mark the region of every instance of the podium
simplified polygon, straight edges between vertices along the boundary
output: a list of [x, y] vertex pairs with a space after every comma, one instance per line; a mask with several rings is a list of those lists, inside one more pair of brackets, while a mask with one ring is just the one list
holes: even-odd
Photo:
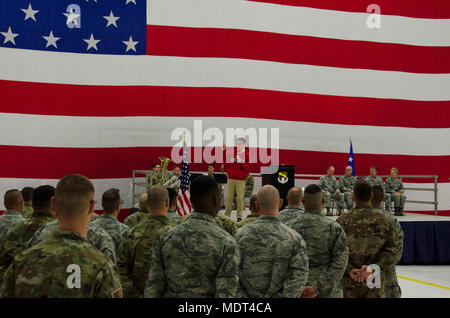
[[262, 184], [263, 186], [268, 184], [273, 186], [278, 189], [280, 194], [280, 198], [283, 199], [283, 204], [280, 210], [284, 209], [287, 205], [287, 201], [286, 197], [289, 189], [295, 186], [295, 167], [291, 165], [280, 165], [277, 170], [276, 167], [272, 167], [271, 171], [277, 171], [274, 173], [262, 173]]

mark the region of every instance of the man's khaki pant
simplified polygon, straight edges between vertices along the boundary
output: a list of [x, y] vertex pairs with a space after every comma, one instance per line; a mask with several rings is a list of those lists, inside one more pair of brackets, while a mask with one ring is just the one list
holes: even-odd
[[242, 218], [243, 211], [244, 207], [245, 182], [245, 180], [228, 179], [227, 185], [226, 206], [225, 215], [230, 216], [232, 211], [234, 197], [236, 194], [237, 204], [237, 218]]

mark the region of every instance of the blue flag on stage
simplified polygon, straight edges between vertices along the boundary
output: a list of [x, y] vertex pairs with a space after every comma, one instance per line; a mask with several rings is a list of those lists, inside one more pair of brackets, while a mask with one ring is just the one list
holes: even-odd
[[354, 157], [353, 153], [352, 142], [350, 138], [350, 151], [349, 155], [348, 166], [351, 166], [353, 170], [352, 172], [352, 176], [355, 176], [356, 174], [354, 161]]

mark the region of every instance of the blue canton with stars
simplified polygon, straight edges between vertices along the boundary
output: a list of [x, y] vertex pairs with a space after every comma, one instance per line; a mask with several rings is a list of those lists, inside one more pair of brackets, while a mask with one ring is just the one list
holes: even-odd
[[80, 53], [99, 54], [120, 54], [141, 55], [146, 54], [146, 0], [10, 0], [1, 0], [0, 5], [0, 47]]

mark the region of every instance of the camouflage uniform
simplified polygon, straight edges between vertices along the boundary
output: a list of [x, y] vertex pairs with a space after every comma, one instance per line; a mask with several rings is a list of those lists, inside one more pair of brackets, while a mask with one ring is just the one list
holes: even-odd
[[351, 189], [352, 191], [354, 187], [356, 182], [356, 177], [352, 176], [347, 176], [345, 175], [339, 178], [338, 185], [340, 192], [344, 195], [344, 199], [346, 207], [349, 210], [353, 208], [353, 199]]
[[250, 198], [253, 192], [254, 186], [254, 179], [252, 175], [250, 173], [247, 178], [245, 180], [245, 192], [244, 197], [246, 198]]
[[[215, 220], [217, 225], [223, 229], [231, 235], [234, 236], [237, 230], [237, 226], [235, 222], [229, 217], [221, 213], [217, 213]], [[192, 214], [189, 214], [182, 217], [180, 223], [182, 223], [190, 219]]]
[[179, 298], [227, 298], [235, 297], [238, 283], [240, 255], [238, 246], [234, 238], [218, 226], [212, 216], [203, 213], [193, 212], [190, 219], [164, 233], [157, 244], [152, 258], [148, 281], [145, 290], [145, 297], [156, 298], [160, 297]]
[[[7, 298], [34, 298], [51, 297], [68, 298], [121, 297], [122, 293], [120, 278], [115, 269], [114, 265], [87, 242], [80, 234], [67, 231], [55, 230], [48, 240], [16, 256], [4, 276], [4, 282], [0, 291], [0, 296]], [[80, 270], [80, 288], [70, 288], [67, 282], [75, 282], [70, 277], [74, 272], [69, 266], [74, 264], [78, 265]]]
[[[387, 281], [386, 274], [391, 267], [394, 266], [399, 257], [401, 257], [401, 251], [397, 243], [397, 234], [393, 226], [382, 212], [371, 207], [354, 208], [336, 220], [343, 228], [346, 235], [349, 248], [349, 261], [342, 281], [343, 285], [345, 298], [368, 298], [387, 297], [386, 285]], [[369, 289], [366, 282], [356, 282], [349, 277], [349, 274], [352, 269], [359, 269], [364, 265], [368, 266], [372, 264], [376, 264], [380, 267], [381, 287]]]
[[94, 212], [92, 213], [91, 222], [98, 220], [101, 216], [101, 215]]
[[[115, 251], [114, 242], [110, 235], [104, 230], [99, 226], [91, 222], [90, 222], [87, 228], [87, 241], [95, 247], [110, 260], [115, 264], [116, 262], [116, 255]], [[53, 232], [57, 229], [59, 220], [57, 219], [44, 225], [35, 232], [33, 236], [27, 244], [26, 248], [29, 248], [37, 244], [50, 237], [52, 232]]]
[[[405, 190], [403, 186], [403, 182], [398, 179], [394, 179], [390, 176], [386, 181], [385, 186], [385, 190], [390, 196], [391, 197], [391, 201], [394, 201], [394, 207], [403, 210], [404, 208], [405, 203], [406, 199], [405, 195], [403, 194]], [[401, 195], [398, 195], [397, 192], [401, 192]]]
[[25, 249], [27, 243], [36, 231], [38, 229], [43, 225], [54, 220], [55, 219], [54, 215], [50, 213], [40, 212], [41, 213], [34, 212], [32, 218], [16, 224], [14, 227], [10, 228], [5, 237], [3, 242], [0, 246], [0, 286], [2, 281], [2, 277], [11, 263], [14, 257], [20, 253]]
[[124, 224], [128, 226], [130, 228], [134, 227], [136, 225], [146, 218], [149, 214], [149, 212], [139, 211], [130, 215], [124, 220]]
[[391, 213], [386, 211], [380, 206], [374, 206], [375, 209], [378, 209], [384, 213], [393, 226], [397, 236], [396, 242], [400, 251], [398, 258], [394, 260], [394, 264], [387, 270], [386, 275], [386, 298], [401, 298], [401, 290], [400, 286], [398, 282], [396, 271], [396, 265], [400, 260], [402, 255], [403, 249], [403, 244], [404, 234], [401, 226], [398, 220]]
[[338, 183], [335, 177], [333, 176], [329, 177], [325, 175], [319, 178], [319, 185], [324, 192], [328, 192], [330, 193], [325, 193], [323, 194], [326, 201], [326, 208], [329, 209], [331, 208], [331, 199], [332, 199], [336, 200], [338, 209], [343, 209], [344, 207], [344, 195], [341, 193], [337, 194], [335, 190], [338, 190]]
[[343, 298], [343, 293], [341, 283], [347, 264], [349, 253], [346, 237], [343, 228], [335, 221], [330, 218], [323, 216], [321, 211], [306, 209], [305, 213], [299, 214], [285, 224], [301, 234], [306, 243], [308, 253], [309, 265], [309, 270], [308, 279], [306, 285], [313, 286], [319, 298]]
[[113, 240], [116, 253], [124, 237], [128, 231], [129, 227], [122, 223], [112, 216], [105, 213], [98, 219], [92, 223], [104, 229], [110, 236]]
[[264, 298], [299, 298], [307, 281], [308, 271], [308, 260], [306, 246], [304, 241], [300, 234], [299, 234], [281, 222], [277, 217], [266, 215], [260, 215], [258, 219], [244, 227], [240, 228], [236, 234], [236, 239], [241, 253], [240, 276], [237, 297]]
[[241, 221], [236, 223], [237, 230], [238, 229], [242, 227], [251, 222], [255, 221], [259, 216], [259, 214], [251, 214], [246, 217], [246, 218]]
[[160, 184], [162, 185], [165, 181], [165, 173], [162, 173], [158, 174], [154, 174], [152, 177], [152, 185]]
[[385, 208], [387, 211], [391, 211], [391, 197], [389, 193], [386, 193], [385, 188], [385, 186], [382, 180], [379, 176], [376, 176], [376, 178], [374, 178], [370, 176], [369, 176], [365, 178], [365, 181], [371, 185], [372, 187], [376, 185], [378, 185], [382, 187], [385, 193], [385, 199], [384, 197], [385, 204]]
[[169, 208], [168, 212], [168, 216], [174, 223], [179, 224], [181, 221], [181, 216], [175, 211], [177, 210], [170, 210]]
[[304, 211], [305, 211], [303, 206], [287, 205], [284, 210], [280, 211], [279, 214], [279, 218], [281, 222], [286, 224], [288, 221], [298, 216], [299, 215], [304, 213]]
[[33, 209], [32, 205], [31, 205], [24, 203], [24, 205], [22, 211], [22, 216], [26, 219], [30, 219], [33, 213]]
[[120, 247], [118, 253], [118, 259], [117, 266], [118, 266], [124, 292], [124, 297], [131, 298], [143, 297], [146, 282], [147, 282], [150, 265], [151, 257], [155, 247], [156, 243], [160, 236], [175, 225], [169, 217], [161, 215], [150, 215], [145, 220], [137, 225], [128, 233]]
[[0, 244], [2, 243], [9, 229], [16, 225], [17, 224], [25, 220], [22, 215], [18, 212], [14, 210], [6, 210], [3, 215], [0, 216]]

